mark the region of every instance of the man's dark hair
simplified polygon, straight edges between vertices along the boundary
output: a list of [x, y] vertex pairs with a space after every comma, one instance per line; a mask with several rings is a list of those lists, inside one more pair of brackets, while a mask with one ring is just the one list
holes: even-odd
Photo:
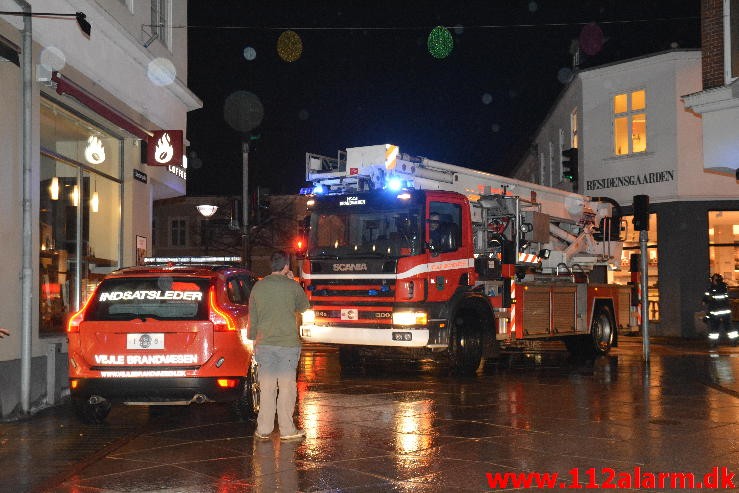
[[270, 258], [271, 271], [276, 272], [281, 271], [285, 266], [289, 264], [289, 255], [284, 250], [278, 250], [273, 252]]

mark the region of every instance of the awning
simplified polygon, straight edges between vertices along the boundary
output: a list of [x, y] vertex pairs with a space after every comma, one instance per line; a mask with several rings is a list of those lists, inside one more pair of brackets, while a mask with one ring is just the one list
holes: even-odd
[[16, 66], [20, 66], [19, 56], [20, 50], [16, 45], [6, 38], [0, 34], [0, 61], [8, 61], [16, 65]]
[[52, 75], [52, 81], [57, 84], [56, 91], [59, 95], [66, 94], [71, 96], [90, 109], [107, 120], [143, 140], [147, 141], [153, 134], [128, 118], [124, 115], [64, 76], [55, 70]]

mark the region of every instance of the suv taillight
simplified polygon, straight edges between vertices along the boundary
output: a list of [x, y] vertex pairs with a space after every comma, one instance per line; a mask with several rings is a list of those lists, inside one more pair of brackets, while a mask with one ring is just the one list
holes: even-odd
[[88, 298], [82, 308], [78, 311], [71, 315], [68, 321], [67, 326], [67, 333], [75, 333], [79, 332], [79, 328], [80, 324], [84, 321], [84, 316], [88, 305], [94, 296], [94, 294]]
[[79, 326], [84, 319], [84, 310], [80, 310], [72, 315], [69, 319], [67, 326], [67, 333], [75, 333], [79, 332]]
[[215, 290], [212, 286], [209, 293], [209, 318], [213, 325], [215, 331], [236, 331], [236, 324], [233, 318], [222, 309], [218, 305], [215, 298]]

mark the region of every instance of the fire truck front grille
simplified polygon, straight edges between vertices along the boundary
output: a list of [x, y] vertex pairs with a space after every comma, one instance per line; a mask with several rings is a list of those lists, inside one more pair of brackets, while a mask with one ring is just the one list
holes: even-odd
[[388, 298], [392, 299], [395, 295], [395, 280], [360, 280], [352, 279], [350, 280], [338, 280], [315, 282], [309, 288], [313, 299], [319, 299], [336, 297], [343, 298], [365, 298], [369, 299], [384, 298]]

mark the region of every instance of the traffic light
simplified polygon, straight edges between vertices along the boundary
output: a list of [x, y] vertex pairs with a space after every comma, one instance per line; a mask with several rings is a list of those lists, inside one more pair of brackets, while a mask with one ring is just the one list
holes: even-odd
[[632, 221], [635, 231], [649, 231], [649, 195], [635, 195], [633, 198], [633, 219]]
[[267, 187], [258, 186], [256, 194], [256, 209], [255, 213], [257, 220], [257, 224], [261, 224], [267, 221], [270, 217], [270, 191]]
[[578, 176], [578, 148], [571, 148], [562, 151], [562, 177], [567, 180], [574, 183], [576, 187]]

